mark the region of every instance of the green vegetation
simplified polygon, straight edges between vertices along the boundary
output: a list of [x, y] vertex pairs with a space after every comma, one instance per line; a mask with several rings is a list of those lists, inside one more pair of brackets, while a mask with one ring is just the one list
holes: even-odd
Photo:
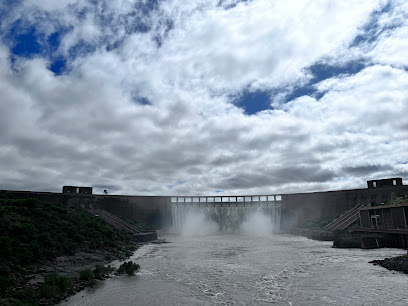
[[95, 269], [86, 269], [80, 272], [80, 280], [82, 280], [86, 281], [87, 286], [91, 287], [96, 284], [96, 280], [102, 280], [115, 270], [114, 268], [110, 266], [97, 265], [96, 264]]
[[361, 248], [361, 239], [360, 235], [355, 235], [351, 234], [351, 232], [347, 230], [342, 230], [338, 231], [335, 231], [334, 236], [333, 246], [339, 248]]
[[[12, 305], [35, 305], [47, 303], [47, 304], [51, 301], [58, 301], [60, 296], [68, 292], [74, 292], [73, 287], [74, 279], [63, 276], [56, 273], [50, 273], [45, 276], [44, 284], [39, 287], [39, 290], [35, 290], [31, 287], [27, 287], [13, 294], [14, 304]], [[96, 265], [94, 269], [87, 269], [80, 272], [79, 280], [85, 282], [85, 286], [94, 286], [98, 279], [103, 279], [115, 270], [115, 269], [110, 266]]]
[[72, 282], [70, 278], [63, 276], [60, 275], [56, 273], [50, 273], [44, 278], [44, 283], [41, 289], [40, 293], [41, 297], [49, 298], [53, 298], [60, 295], [62, 293], [66, 292], [70, 287]]
[[94, 271], [93, 269], [94, 278], [97, 279], [101, 280], [103, 279], [115, 270], [116, 269], [110, 266], [111, 265], [106, 266], [100, 265], [96, 265]]
[[140, 266], [138, 264], [134, 263], [131, 261], [127, 262], [125, 262], [119, 266], [118, 270], [117, 271], [118, 274], [125, 274], [125, 273], [129, 275], [134, 275], [140, 268]]
[[361, 227], [360, 218], [359, 216], [349, 227], [350, 228], [359, 228]]
[[56, 273], [50, 273], [44, 278], [44, 283], [39, 289], [39, 291], [34, 290], [32, 287], [27, 287], [13, 294], [14, 301], [13, 305], [40, 305], [39, 301], [42, 299], [43, 303], [45, 299], [49, 301], [59, 297], [70, 289], [72, 285], [72, 281], [69, 277], [62, 276]]
[[361, 244], [362, 239], [366, 238], [375, 239], [380, 247], [394, 247], [393, 242], [393, 238], [391, 235], [376, 233], [354, 234], [351, 229], [349, 230], [340, 230], [334, 232], [334, 237], [333, 246], [340, 248], [362, 248], [362, 242]]
[[39, 299], [39, 295], [37, 294], [33, 288], [29, 287], [26, 288], [13, 294], [14, 301], [13, 305], [16, 306], [34, 305], [38, 305], [39, 304], [38, 299]]
[[95, 277], [92, 269], [87, 269], [80, 272], [80, 279], [86, 281], [86, 286], [91, 287], [93, 287], [96, 283]]
[[26, 268], [39, 263], [44, 260], [51, 259], [61, 255], [74, 255], [78, 250], [87, 249], [116, 248], [130, 239], [127, 234], [113, 228], [102, 221], [83, 211], [49, 203], [44, 203], [34, 199], [15, 200], [1, 198], [0, 203], [0, 259], [7, 267], [11, 264]]
[[302, 223], [297, 227], [302, 228], [323, 228], [337, 218], [337, 216], [335, 217], [326, 217], [312, 220], [308, 220]]
[[405, 196], [400, 196], [393, 199], [389, 201], [384, 202], [379, 204], [375, 203], [372, 204], [372, 206], [383, 206], [392, 205], [407, 204], [408, 202], [408, 195], [403, 195]]
[[79, 279], [72, 279], [53, 273], [48, 274], [44, 280], [44, 284], [40, 286], [32, 286], [27, 284], [27, 279], [23, 276], [35, 272], [37, 268], [59, 256], [66, 255], [73, 255], [79, 251], [108, 250], [107, 256], [111, 257], [112, 251], [130, 256], [134, 250], [134, 246], [130, 245], [131, 237], [128, 233], [115, 229], [101, 220], [84, 211], [50, 203], [46, 203], [33, 199], [10, 199], [6, 193], [0, 191], [0, 298], [12, 299], [15, 305], [36, 305], [37, 300], [56, 301], [58, 297], [72, 291], [73, 282], [81, 282], [87, 285], [93, 285], [97, 279], [103, 279], [114, 270], [111, 266], [105, 267], [99, 264], [93, 269], [82, 271]]
[[11, 279], [10, 279], [7, 274], [7, 276], [0, 275], [0, 293], [3, 293], [11, 283]]

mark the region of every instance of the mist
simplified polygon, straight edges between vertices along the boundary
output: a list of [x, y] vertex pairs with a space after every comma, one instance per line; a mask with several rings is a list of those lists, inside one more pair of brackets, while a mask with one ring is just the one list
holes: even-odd
[[281, 212], [279, 207], [268, 205], [246, 206], [199, 206], [192, 204], [184, 204], [182, 205], [176, 205], [172, 206], [172, 226], [169, 232], [183, 236], [200, 236], [227, 233], [230, 234], [237, 234], [257, 236], [264, 236], [271, 235], [275, 232], [279, 231], [280, 227], [280, 216]]
[[175, 227], [176, 234], [177, 232], [182, 236], [202, 236], [214, 234], [220, 231], [219, 227], [217, 223], [207, 218], [203, 212], [195, 211], [191, 211], [186, 215], [184, 220], [177, 229]]
[[270, 216], [257, 209], [257, 210], [251, 213], [245, 221], [241, 224], [240, 229], [240, 233], [248, 235], [259, 236], [267, 236], [273, 234], [277, 225], [275, 224]]

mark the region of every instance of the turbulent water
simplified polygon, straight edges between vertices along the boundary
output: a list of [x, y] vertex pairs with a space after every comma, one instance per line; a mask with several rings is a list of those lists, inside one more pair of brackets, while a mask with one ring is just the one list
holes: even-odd
[[220, 234], [197, 235], [169, 235], [162, 237], [171, 243], [158, 245], [152, 244], [143, 246], [130, 258], [141, 265], [141, 270], [135, 277], [117, 276], [100, 283], [95, 289], [88, 289], [70, 298], [64, 305], [212, 305], [216, 304], [233, 305], [268, 305], [272, 302], [276, 305], [408, 305], [408, 276], [397, 272], [391, 272], [385, 269], [368, 263], [368, 261], [401, 254], [406, 251], [395, 249], [362, 250], [358, 249], [331, 249], [331, 242], [321, 242], [284, 234], [266, 235], [232, 234]]
[[241, 233], [262, 235], [271, 234], [280, 230], [281, 206], [266, 202], [260, 202], [255, 205], [235, 205], [231, 206], [211, 205], [198, 205], [194, 203], [187, 204], [185, 203], [172, 206], [172, 222], [173, 226], [170, 231], [183, 235], [204, 235], [221, 232], [226, 233]]

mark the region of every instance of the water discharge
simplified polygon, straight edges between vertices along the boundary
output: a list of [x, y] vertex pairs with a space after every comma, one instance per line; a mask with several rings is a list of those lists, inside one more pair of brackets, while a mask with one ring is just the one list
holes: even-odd
[[[246, 234], [217, 233], [212, 235], [188, 236], [173, 235], [161, 236], [171, 243], [146, 245], [136, 251], [130, 259], [141, 265], [141, 270], [135, 277], [115, 276], [98, 284], [95, 288], [85, 290], [70, 298], [64, 305], [76, 306], [145, 305], [153, 306], [174, 305], [267, 305], [292, 306], [349, 305], [408, 305], [407, 276], [367, 263], [371, 260], [399, 255], [407, 252], [405, 250], [391, 249], [364, 250], [358, 249], [336, 249], [331, 247], [331, 242], [312, 241], [306, 238], [282, 234], [263, 236], [253, 236]], [[114, 262], [115, 267], [121, 263]]]
[[280, 230], [280, 218], [281, 212], [280, 205], [263, 204], [251, 205], [198, 205], [195, 203], [185, 203], [181, 204], [173, 204], [171, 209], [172, 225], [171, 232], [185, 236], [195, 236], [212, 234], [217, 233], [240, 233], [265, 236], [271, 234]]

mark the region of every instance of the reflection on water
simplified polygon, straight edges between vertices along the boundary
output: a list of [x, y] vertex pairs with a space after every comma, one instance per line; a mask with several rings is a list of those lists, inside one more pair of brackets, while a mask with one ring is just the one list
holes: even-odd
[[272, 302], [276, 305], [408, 305], [408, 294], [407, 290], [408, 276], [369, 264], [369, 260], [399, 255], [405, 251], [394, 249], [362, 250], [358, 249], [333, 249], [330, 242], [321, 242], [288, 235], [259, 236], [218, 234], [210, 236], [186, 237], [169, 235], [165, 238], [173, 243], [157, 245], [147, 245], [138, 250], [131, 259], [139, 263], [143, 269], [135, 277], [117, 276], [101, 283], [95, 289], [83, 291], [70, 299], [62, 305], [212, 305], [216, 304], [233, 305], [268, 305]]

